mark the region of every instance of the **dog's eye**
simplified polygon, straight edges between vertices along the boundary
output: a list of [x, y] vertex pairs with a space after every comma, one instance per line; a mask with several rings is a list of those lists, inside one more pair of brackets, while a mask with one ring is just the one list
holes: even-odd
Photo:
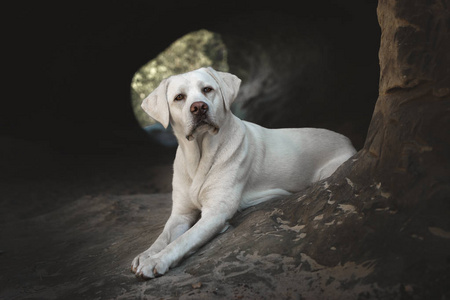
[[212, 91], [213, 89], [210, 87], [206, 87], [201, 90], [205, 93], [208, 93]]
[[180, 101], [184, 99], [184, 95], [183, 94], [179, 94], [173, 99], [176, 101]]

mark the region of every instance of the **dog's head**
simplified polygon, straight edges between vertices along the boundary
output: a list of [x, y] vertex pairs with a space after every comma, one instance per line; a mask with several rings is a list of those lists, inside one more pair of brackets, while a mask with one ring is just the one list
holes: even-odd
[[171, 123], [176, 133], [180, 134], [183, 133], [188, 140], [193, 140], [197, 134], [208, 132], [212, 134], [217, 134], [226, 116], [230, 111], [230, 107], [237, 95], [241, 81], [238, 77], [229, 73], [221, 72], [216, 71], [210, 67], [200, 69], [183, 74], [173, 76], [163, 80], [160, 84], [142, 103], [142, 108], [153, 118], [159, 122], [166, 128]]

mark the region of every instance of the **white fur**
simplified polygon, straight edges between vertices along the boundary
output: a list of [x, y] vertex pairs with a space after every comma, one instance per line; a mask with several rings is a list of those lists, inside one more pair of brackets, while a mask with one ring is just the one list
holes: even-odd
[[[163, 81], [158, 88], [143, 101], [142, 107], [152, 117], [167, 127], [169, 119], [179, 143], [174, 164], [172, 213], [162, 233], [150, 248], [135, 258], [132, 263], [132, 271], [144, 278], [152, 278], [164, 274], [184, 257], [197, 249], [221, 231], [237, 211], [281, 195], [287, 195], [300, 190], [314, 182], [328, 177], [345, 161], [354, 154], [355, 150], [347, 138], [334, 132], [322, 129], [305, 128], [301, 129], [267, 129], [252, 123], [240, 120], [230, 112], [230, 107], [236, 96], [240, 85], [240, 79], [229, 73], [218, 72], [210, 68], [203, 68], [191, 72], [171, 77]], [[191, 104], [200, 101], [206, 103], [209, 108], [207, 115], [210, 124], [195, 128], [194, 116], [190, 111]], [[180, 94], [186, 95], [182, 101], [174, 101], [175, 97]], [[211, 87], [211, 91], [206, 93], [201, 89]]]

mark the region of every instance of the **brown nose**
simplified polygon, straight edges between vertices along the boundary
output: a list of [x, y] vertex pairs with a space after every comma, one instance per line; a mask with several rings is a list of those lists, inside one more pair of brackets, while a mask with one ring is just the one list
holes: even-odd
[[203, 115], [207, 112], [209, 107], [208, 106], [205, 102], [198, 101], [193, 103], [192, 104], [190, 108], [191, 113], [195, 115]]

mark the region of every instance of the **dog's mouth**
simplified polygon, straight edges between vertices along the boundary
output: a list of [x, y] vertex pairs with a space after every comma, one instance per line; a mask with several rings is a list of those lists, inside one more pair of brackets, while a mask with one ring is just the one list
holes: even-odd
[[195, 122], [190, 131], [186, 136], [187, 141], [191, 141], [195, 139], [194, 134], [195, 133], [201, 131], [206, 132], [207, 130], [210, 134], [214, 135], [218, 133], [220, 128], [216, 123], [212, 121], [207, 118], [202, 118], [198, 120], [195, 120]]

